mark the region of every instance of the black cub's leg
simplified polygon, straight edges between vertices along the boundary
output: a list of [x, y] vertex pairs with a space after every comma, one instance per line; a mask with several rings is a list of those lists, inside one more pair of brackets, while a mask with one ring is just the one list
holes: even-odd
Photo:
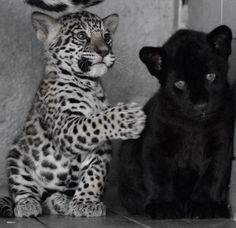
[[196, 186], [192, 195], [191, 200], [188, 205], [187, 210], [188, 216], [192, 218], [230, 218], [230, 208], [228, 199], [229, 195], [229, 186], [231, 170], [232, 160], [232, 150], [231, 150], [228, 142], [228, 145], [226, 140], [219, 146], [218, 144], [219, 149], [215, 150], [208, 167], [202, 176], [199, 180]]
[[146, 196], [145, 191], [143, 186], [137, 186], [135, 183], [129, 182], [129, 184], [124, 183], [120, 183], [119, 186], [119, 197], [122, 204], [128, 211], [129, 213], [134, 214], [143, 214], [145, 209], [146, 200]]
[[150, 190], [149, 196], [151, 196], [148, 204], [146, 205], [145, 212], [147, 215], [154, 219], [175, 219], [184, 217], [181, 209], [176, 199], [175, 193], [173, 185], [173, 176], [171, 168], [169, 159], [164, 158], [160, 155], [161, 151], [160, 150], [158, 154], [154, 152], [151, 157], [153, 158], [149, 160], [148, 172], [150, 176], [146, 177], [147, 181], [146, 182], [146, 188]]
[[198, 218], [202, 219], [213, 218], [230, 218], [230, 209], [228, 204], [226, 203], [228, 202], [219, 202], [212, 200], [192, 200], [189, 205], [188, 214], [190, 218]]
[[144, 214], [146, 204], [148, 195], [144, 185], [144, 180], [145, 178], [140, 164], [136, 158], [140, 157], [139, 156], [139, 148], [140, 148], [139, 144], [134, 143], [134, 140], [128, 140], [123, 143], [120, 152], [119, 159], [118, 174], [119, 182], [118, 188], [119, 198], [122, 205], [127, 209], [129, 213], [134, 214]]

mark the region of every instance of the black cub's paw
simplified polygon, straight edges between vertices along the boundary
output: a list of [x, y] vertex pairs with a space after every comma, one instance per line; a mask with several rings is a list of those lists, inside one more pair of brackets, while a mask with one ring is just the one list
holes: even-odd
[[205, 219], [210, 218], [229, 218], [230, 216], [230, 208], [226, 204], [214, 202], [215, 201], [210, 201], [208, 202], [191, 202], [188, 208], [188, 217], [193, 218]]
[[176, 204], [175, 203], [167, 202], [162, 202], [160, 203], [151, 203], [146, 206], [145, 211], [146, 215], [152, 218], [153, 219], [175, 219], [180, 218], [182, 217], [180, 212], [178, 209]]

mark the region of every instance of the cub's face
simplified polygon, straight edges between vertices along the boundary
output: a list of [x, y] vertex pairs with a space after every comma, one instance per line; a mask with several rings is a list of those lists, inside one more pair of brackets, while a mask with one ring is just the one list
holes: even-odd
[[207, 35], [199, 32], [187, 30], [180, 30], [167, 41], [162, 48], [145, 47], [141, 50], [140, 55], [141, 60], [146, 64], [150, 72], [158, 78], [161, 85], [161, 90], [168, 102], [177, 113], [179, 115], [198, 120], [205, 120], [213, 116], [217, 113], [221, 106], [223, 105], [226, 98], [226, 92], [228, 88], [227, 77], [227, 72], [228, 68], [227, 59], [231, 52], [231, 44], [232, 34], [230, 29], [225, 26], [220, 26]]
[[81, 74], [93, 77], [99, 77], [102, 75], [114, 64], [115, 58], [112, 52], [112, 37], [118, 25], [118, 16], [114, 14], [102, 19], [95, 15], [85, 11], [67, 15], [62, 17], [57, 20], [40, 13], [34, 13], [32, 16], [32, 21], [38, 38], [43, 41], [48, 54], [58, 67], [73, 73]]

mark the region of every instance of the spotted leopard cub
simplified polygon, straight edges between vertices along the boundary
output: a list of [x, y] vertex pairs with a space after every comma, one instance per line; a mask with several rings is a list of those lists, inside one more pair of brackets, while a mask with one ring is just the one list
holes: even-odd
[[121, 103], [114, 107], [109, 107], [100, 79], [114, 63], [115, 58], [112, 52], [112, 36], [118, 26], [118, 16], [114, 14], [102, 19], [92, 13], [84, 12], [67, 15], [56, 20], [41, 13], [33, 13], [32, 22], [39, 40], [43, 41], [45, 48], [46, 65], [45, 76], [36, 94], [33, 105], [21, 136], [15, 141], [7, 157], [7, 164], [9, 179], [9, 186], [12, 202], [7, 198], [1, 198], [0, 203], [0, 211], [2, 216], [30, 217], [42, 214], [44, 208], [55, 214], [60, 214], [74, 216], [103, 216], [107, 213], [105, 206], [101, 201], [104, 186], [111, 158], [111, 152], [110, 139], [127, 139], [139, 137], [145, 123], [145, 115], [136, 103], [126, 104]]

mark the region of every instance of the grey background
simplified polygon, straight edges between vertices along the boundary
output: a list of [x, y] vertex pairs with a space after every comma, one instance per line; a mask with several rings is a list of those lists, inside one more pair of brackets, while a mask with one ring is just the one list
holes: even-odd
[[[141, 47], [148, 45], [161, 45], [170, 35], [175, 29], [175, 14], [176, 0], [107, 0], [103, 3], [90, 9], [88, 9], [103, 17], [113, 13], [118, 13], [120, 16], [120, 24], [114, 42], [114, 51], [117, 57], [117, 62], [113, 68], [104, 77], [104, 83], [107, 90], [109, 100], [113, 104], [121, 101], [126, 102], [136, 101], [142, 104], [149, 98], [158, 87], [158, 83], [156, 79], [149, 75], [145, 67], [138, 58], [138, 53]], [[23, 126], [27, 113], [31, 105], [31, 101], [41, 79], [43, 69], [42, 56], [42, 46], [36, 39], [30, 20], [31, 9], [26, 6], [22, 0], [0, 0], [0, 37], [1, 41], [0, 46], [0, 185], [5, 185], [7, 181], [6, 177], [5, 160], [6, 154], [12, 141], [21, 130]], [[120, 142], [116, 142], [114, 148], [114, 158], [110, 181], [115, 181], [117, 150]]]

